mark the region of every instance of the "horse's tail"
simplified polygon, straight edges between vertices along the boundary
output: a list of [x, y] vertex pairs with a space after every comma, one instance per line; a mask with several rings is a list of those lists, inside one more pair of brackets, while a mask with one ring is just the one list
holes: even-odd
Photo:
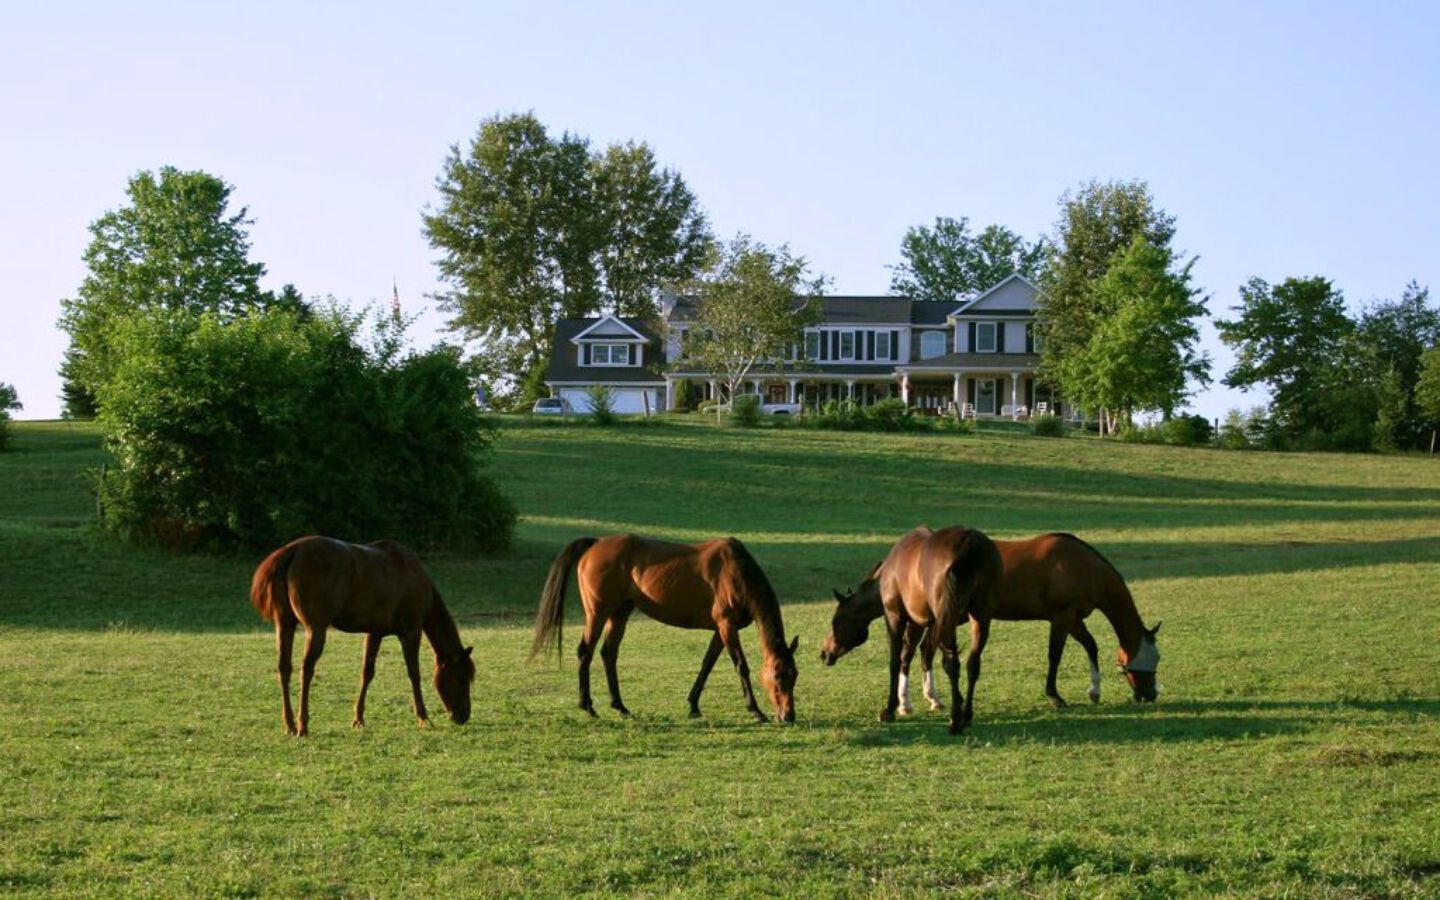
[[993, 602], [992, 594], [997, 588], [1003, 565], [993, 542], [981, 532], [970, 529], [961, 540], [944, 578], [942, 611], [935, 634], [947, 634], [960, 626], [971, 614], [988, 612]]
[[295, 549], [293, 544], [273, 552], [258, 566], [253, 575], [250, 595], [251, 603], [264, 621], [278, 623], [289, 603], [287, 580]]
[[551, 565], [543, 591], [536, 621], [534, 637], [528, 658], [532, 660], [553, 641], [557, 654], [562, 653], [562, 633], [565, 593], [570, 570], [580, 557], [597, 542], [598, 538], [588, 537], [574, 540], [557, 555]]

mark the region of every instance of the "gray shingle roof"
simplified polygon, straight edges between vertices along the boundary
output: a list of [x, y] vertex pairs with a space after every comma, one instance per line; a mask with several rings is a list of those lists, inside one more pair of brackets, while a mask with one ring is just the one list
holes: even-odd
[[660, 366], [664, 350], [652, 324], [638, 319], [622, 319], [626, 324], [650, 340], [644, 346], [644, 356], [646, 363], [643, 367], [583, 367], [579, 365], [576, 345], [570, 342], [579, 333], [594, 323], [596, 319], [566, 319], [558, 321], [546, 378], [550, 382], [568, 382], [631, 383], [664, 381]]

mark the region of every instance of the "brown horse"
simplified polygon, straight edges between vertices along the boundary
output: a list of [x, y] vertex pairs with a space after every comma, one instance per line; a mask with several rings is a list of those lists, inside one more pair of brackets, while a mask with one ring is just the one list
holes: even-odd
[[722, 648], [727, 650], [739, 674], [748, 710], [761, 722], [766, 720], [756, 701], [738, 632], [752, 621], [758, 626], [764, 658], [760, 681], [770, 697], [778, 721], [793, 722], [795, 714], [793, 691], [797, 673], [793, 657], [799, 638], [787, 646], [778, 599], [763, 571], [740, 541], [730, 538], [689, 545], [625, 535], [602, 538], [583, 538], [573, 541], [554, 559], [542, 595], [531, 653], [531, 659], [552, 643], [560, 651], [565, 589], [571, 565], [576, 565], [578, 585], [585, 614], [585, 627], [578, 647], [580, 708], [596, 715], [590, 691], [589, 668], [603, 626], [606, 635], [600, 648], [613, 708], [625, 717], [630, 714], [621, 699], [615, 663], [630, 614], [636, 609], [667, 625], [715, 632], [689, 696], [690, 716], [699, 717], [699, 697]]
[[[1055, 684], [1067, 636], [1072, 637], [1087, 651], [1090, 667], [1089, 699], [1099, 702], [1101, 681], [1096, 642], [1083, 620], [1097, 608], [1110, 622], [1120, 643], [1118, 662], [1138, 702], [1153, 702], [1159, 694], [1155, 676], [1160, 657], [1156, 639], [1161, 623], [1146, 629], [1123, 577], [1102, 554], [1084, 541], [1070, 534], [1052, 533], [1021, 541], [995, 541], [1004, 564], [1004, 583], [992, 618], [1005, 621], [1044, 620], [1050, 621], [1049, 660], [1045, 692], [1057, 708], [1066, 705]], [[933, 708], [940, 708], [931, 673], [934, 651], [927, 642], [922, 649], [922, 665], [925, 675], [925, 694]], [[907, 640], [902, 665], [902, 711], [909, 712], [906, 677], [918, 640]]]
[[[832, 666], [841, 656], [868, 639], [869, 622], [884, 615], [890, 646], [890, 683], [881, 721], [893, 721], [900, 698], [899, 681], [902, 665], [902, 644], [910, 634], [915, 638], [929, 628], [928, 652], [939, 646], [944, 655], [943, 663], [952, 687], [951, 735], [959, 732], [972, 720], [974, 690], [980, 674], [981, 656], [988, 634], [988, 624], [1001, 579], [1001, 560], [993, 543], [979, 531], [956, 526], [936, 531], [922, 525], [901, 538], [851, 595], [834, 594], [840, 603], [832, 620], [832, 631], [821, 650], [821, 660]], [[963, 709], [959, 703], [957, 626], [969, 616], [971, 623], [971, 647], [967, 662], [967, 691]]]
[[[434, 685], [453, 721], [463, 725], [470, 716], [470, 687], [475, 671], [470, 647], [463, 647], [455, 623], [415, 554], [392, 540], [360, 546], [325, 537], [311, 536], [298, 539], [271, 553], [257, 568], [252, 578], [251, 601], [263, 619], [275, 623], [284, 731], [302, 736], [308, 733], [310, 684], [329, 629], [366, 634], [359, 696], [355, 705], [353, 727], [364, 726], [365, 699], [382, 638], [391, 634], [399, 637], [412, 687], [414, 710], [422, 726], [428, 719], [421, 691], [418, 655], [421, 633], [428, 637], [435, 655]], [[298, 623], [306, 628], [298, 727], [289, 701], [293, 638]]]

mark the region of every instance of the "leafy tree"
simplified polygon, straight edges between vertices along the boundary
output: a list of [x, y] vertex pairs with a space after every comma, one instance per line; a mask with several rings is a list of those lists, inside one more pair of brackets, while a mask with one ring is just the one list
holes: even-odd
[[1433, 455], [1436, 444], [1437, 429], [1440, 429], [1440, 344], [1436, 344], [1422, 354], [1415, 396], [1416, 403], [1420, 417], [1430, 430], [1430, 450]]
[[604, 238], [599, 249], [599, 263], [609, 310], [623, 317], [652, 318], [657, 316], [660, 290], [692, 278], [704, 264], [712, 240], [706, 218], [691, 190], [676, 171], [658, 168], [652, 151], [646, 144], [629, 143], [612, 145], [594, 157], [591, 167], [598, 209], [602, 219]]
[[697, 202], [676, 172], [657, 169], [650, 149], [642, 144], [618, 145], [594, 155], [586, 139], [567, 133], [554, 138], [532, 113], [487, 118], [467, 147], [453, 146], [438, 180], [439, 208], [424, 214], [424, 231], [432, 247], [441, 252], [436, 264], [449, 289], [438, 295], [441, 307], [451, 313], [450, 328], [484, 345], [481, 368], [490, 379], [513, 387], [525, 382], [526, 375], [544, 364], [557, 319], [589, 316], [607, 307], [626, 315], [653, 315], [661, 286], [693, 277], [702, 262], [709, 235]]
[[1364, 379], [1356, 360], [1355, 324], [1345, 312], [1343, 296], [1327, 279], [1317, 276], [1308, 278], [1289, 278], [1273, 287], [1258, 276], [1240, 288], [1240, 304], [1231, 309], [1239, 314], [1233, 320], [1215, 322], [1223, 342], [1237, 351], [1237, 361], [1224, 378], [1225, 385], [1245, 389], [1264, 384], [1271, 392], [1273, 413], [1292, 435], [1332, 431], [1346, 418], [1344, 407], [1356, 401], [1355, 384]]
[[23, 405], [18, 398], [18, 393], [12, 385], [0, 381], [0, 449], [4, 449], [9, 440], [10, 412], [23, 409]]
[[1358, 325], [1357, 338], [1364, 368], [1376, 382], [1382, 417], [1376, 424], [1376, 445], [1382, 449], [1422, 447], [1425, 438], [1425, 424], [1416, 406], [1415, 391], [1420, 372], [1421, 359], [1426, 348], [1440, 344], [1440, 310], [1428, 306], [1428, 290], [1411, 281], [1406, 287], [1400, 299], [1374, 304], [1362, 313]]
[[1034, 278], [1045, 258], [1046, 246], [1043, 239], [1030, 243], [1003, 226], [990, 225], [977, 235], [969, 231], [969, 219], [938, 217], [933, 227], [917, 226], [907, 230], [901, 245], [902, 263], [893, 267], [891, 290], [919, 300], [952, 302], [982, 292], [1015, 272]]
[[762, 364], [768, 371], [784, 372], [793, 349], [803, 345], [804, 329], [818, 320], [818, 299], [826, 281], [823, 276], [811, 276], [807, 260], [792, 253], [786, 244], [773, 249], [742, 234], [715, 250], [707, 268], [695, 284], [696, 312], [690, 330], [684, 366], [712, 373], [723, 382], [727, 395], [733, 401], [746, 377]]
[[1061, 217], [1048, 244], [1036, 325], [1045, 340], [1040, 374], [1048, 380], [1057, 380], [1058, 370], [1070, 355], [1085, 352], [1099, 323], [1115, 311], [1105, 305], [1106, 298], [1095, 295], [1094, 288], [1104, 277], [1114, 260], [1131, 247], [1138, 236], [1151, 246], [1169, 251], [1175, 228], [1174, 217], [1156, 206], [1145, 182], [1137, 181], [1088, 182], [1075, 193], [1061, 196]]
[[109, 336], [117, 320], [135, 311], [157, 309], [211, 311], [230, 317], [264, 305], [272, 298], [260, 290], [258, 283], [266, 268], [250, 260], [248, 227], [252, 222], [245, 207], [231, 213], [229, 204], [232, 187], [209, 173], [164, 167], [157, 172], [141, 171], [127, 185], [128, 204], [101, 216], [90, 227], [92, 238], [83, 256], [88, 272], [74, 298], [64, 300], [61, 325], [72, 337], [62, 370], [67, 411], [74, 416], [94, 412], [93, 396], [112, 365]]
[[1196, 319], [1206, 314], [1205, 298], [1192, 284], [1191, 271], [1194, 261], [1177, 268], [1170, 249], [1153, 245], [1137, 234], [1131, 245], [1121, 253], [1091, 290], [1093, 304], [1112, 311], [1094, 330], [1088, 343], [1065, 357], [1055, 371], [1060, 390], [1084, 408], [1114, 411], [1102, 416], [1102, 433], [1113, 431], [1116, 421], [1129, 422], [1135, 411], [1159, 410], [1168, 418], [1190, 393], [1190, 383], [1209, 384], [1209, 356], [1196, 351], [1199, 335]]

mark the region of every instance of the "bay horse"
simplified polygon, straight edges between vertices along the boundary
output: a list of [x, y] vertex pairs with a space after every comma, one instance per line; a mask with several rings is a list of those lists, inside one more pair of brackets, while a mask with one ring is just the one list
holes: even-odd
[[[365, 698], [383, 636], [399, 637], [412, 689], [414, 711], [421, 726], [429, 721], [420, 687], [418, 653], [422, 632], [429, 641], [435, 654], [434, 685], [453, 722], [464, 725], [471, 713], [470, 688], [475, 672], [471, 647], [463, 646], [458, 630], [440, 595], [413, 552], [389, 539], [361, 546], [317, 535], [296, 539], [268, 555], [253, 572], [250, 600], [263, 619], [275, 623], [284, 731], [301, 736], [308, 734], [310, 685], [330, 627], [365, 635], [361, 681], [352, 726], [364, 727]], [[297, 625], [305, 626], [306, 638], [301, 672], [300, 711], [298, 725], [289, 702], [293, 639]]]
[[604, 628], [604, 641], [600, 648], [613, 709], [625, 717], [631, 714], [621, 700], [616, 663], [629, 616], [636, 608], [657, 621], [673, 626], [715, 632], [689, 695], [690, 717], [700, 717], [699, 697], [722, 648], [727, 651], [739, 675], [748, 711], [760, 722], [767, 721], [755, 698], [738, 632], [753, 621], [758, 628], [764, 660], [760, 679], [770, 698], [778, 722], [794, 722], [795, 712], [793, 692], [797, 674], [794, 658], [798, 637], [787, 646], [778, 598], [765, 575], [746, 547], [735, 537], [684, 545], [625, 534], [602, 538], [585, 537], [571, 542], [555, 557], [548, 574], [536, 620], [531, 659], [551, 645], [560, 652], [566, 586], [570, 569], [574, 565], [586, 622], [578, 647], [580, 708], [595, 716], [589, 681], [590, 664]]
[[[1160, 655], [1156, 639], [1162, 623], [1146, 628], [1122, 575], [1099, 551], [1073, 534], [1051, 533], [1024, 540], [995, 542], [1004, 564], [1004, 582], [992, 618], [1005, 621], [1042, 620], [1050, 621], [1049, 656], [1045, 692], [1057, 709], [1066, 705], [1055, 684], [1067, 636], [1072, 637], [1086, 650], [1090, 667], [1089, 700], [1099, 703], [1101, 681], [1097, 644], [1083, 621], [1092, 611], [1099, 610], [1110, 623], [1120, 643], [1117, 662], [1138, 702], [1154, 702], [1158, 696], [1156, 676]], [[931, 672], [934, 652], [927, 642], [922, 648], [925, 694], [934, 710], [942, 707], [934, 692]], [[902, 712], [910, 711], [905, 676], [919, 640], [907, 640], [902, 666]]]
[[[938, 645], [943, 654], [943, 664], [951, 684], [952, 706], [949, 733], [956, 734], [972, 721], [974, 690], [980, 674], [982, 652], [988, 636], [988, 625], [1001, 580], [1001, 560], [993, 542], [981, 532], [960, 526], [936, 531], [922, 525], [903, 536], [854, 592], [848, 595], [835, 594], [839, 604], [832, 621], [832, 630], [821, 649], [821, 659], [828, 667], [868, 638], [869, 622], [884, 616], [890, 648], [890, 681], [880, 721], [894, 721], [900, 698], [902, 651], [907, 634], [915, 638], [928, 629], [929, 653]], [[971, 644], [967, 664], [967, 689], [963, 708], [959, 701], [957, 627], [968, 618], [971, 623]]]

